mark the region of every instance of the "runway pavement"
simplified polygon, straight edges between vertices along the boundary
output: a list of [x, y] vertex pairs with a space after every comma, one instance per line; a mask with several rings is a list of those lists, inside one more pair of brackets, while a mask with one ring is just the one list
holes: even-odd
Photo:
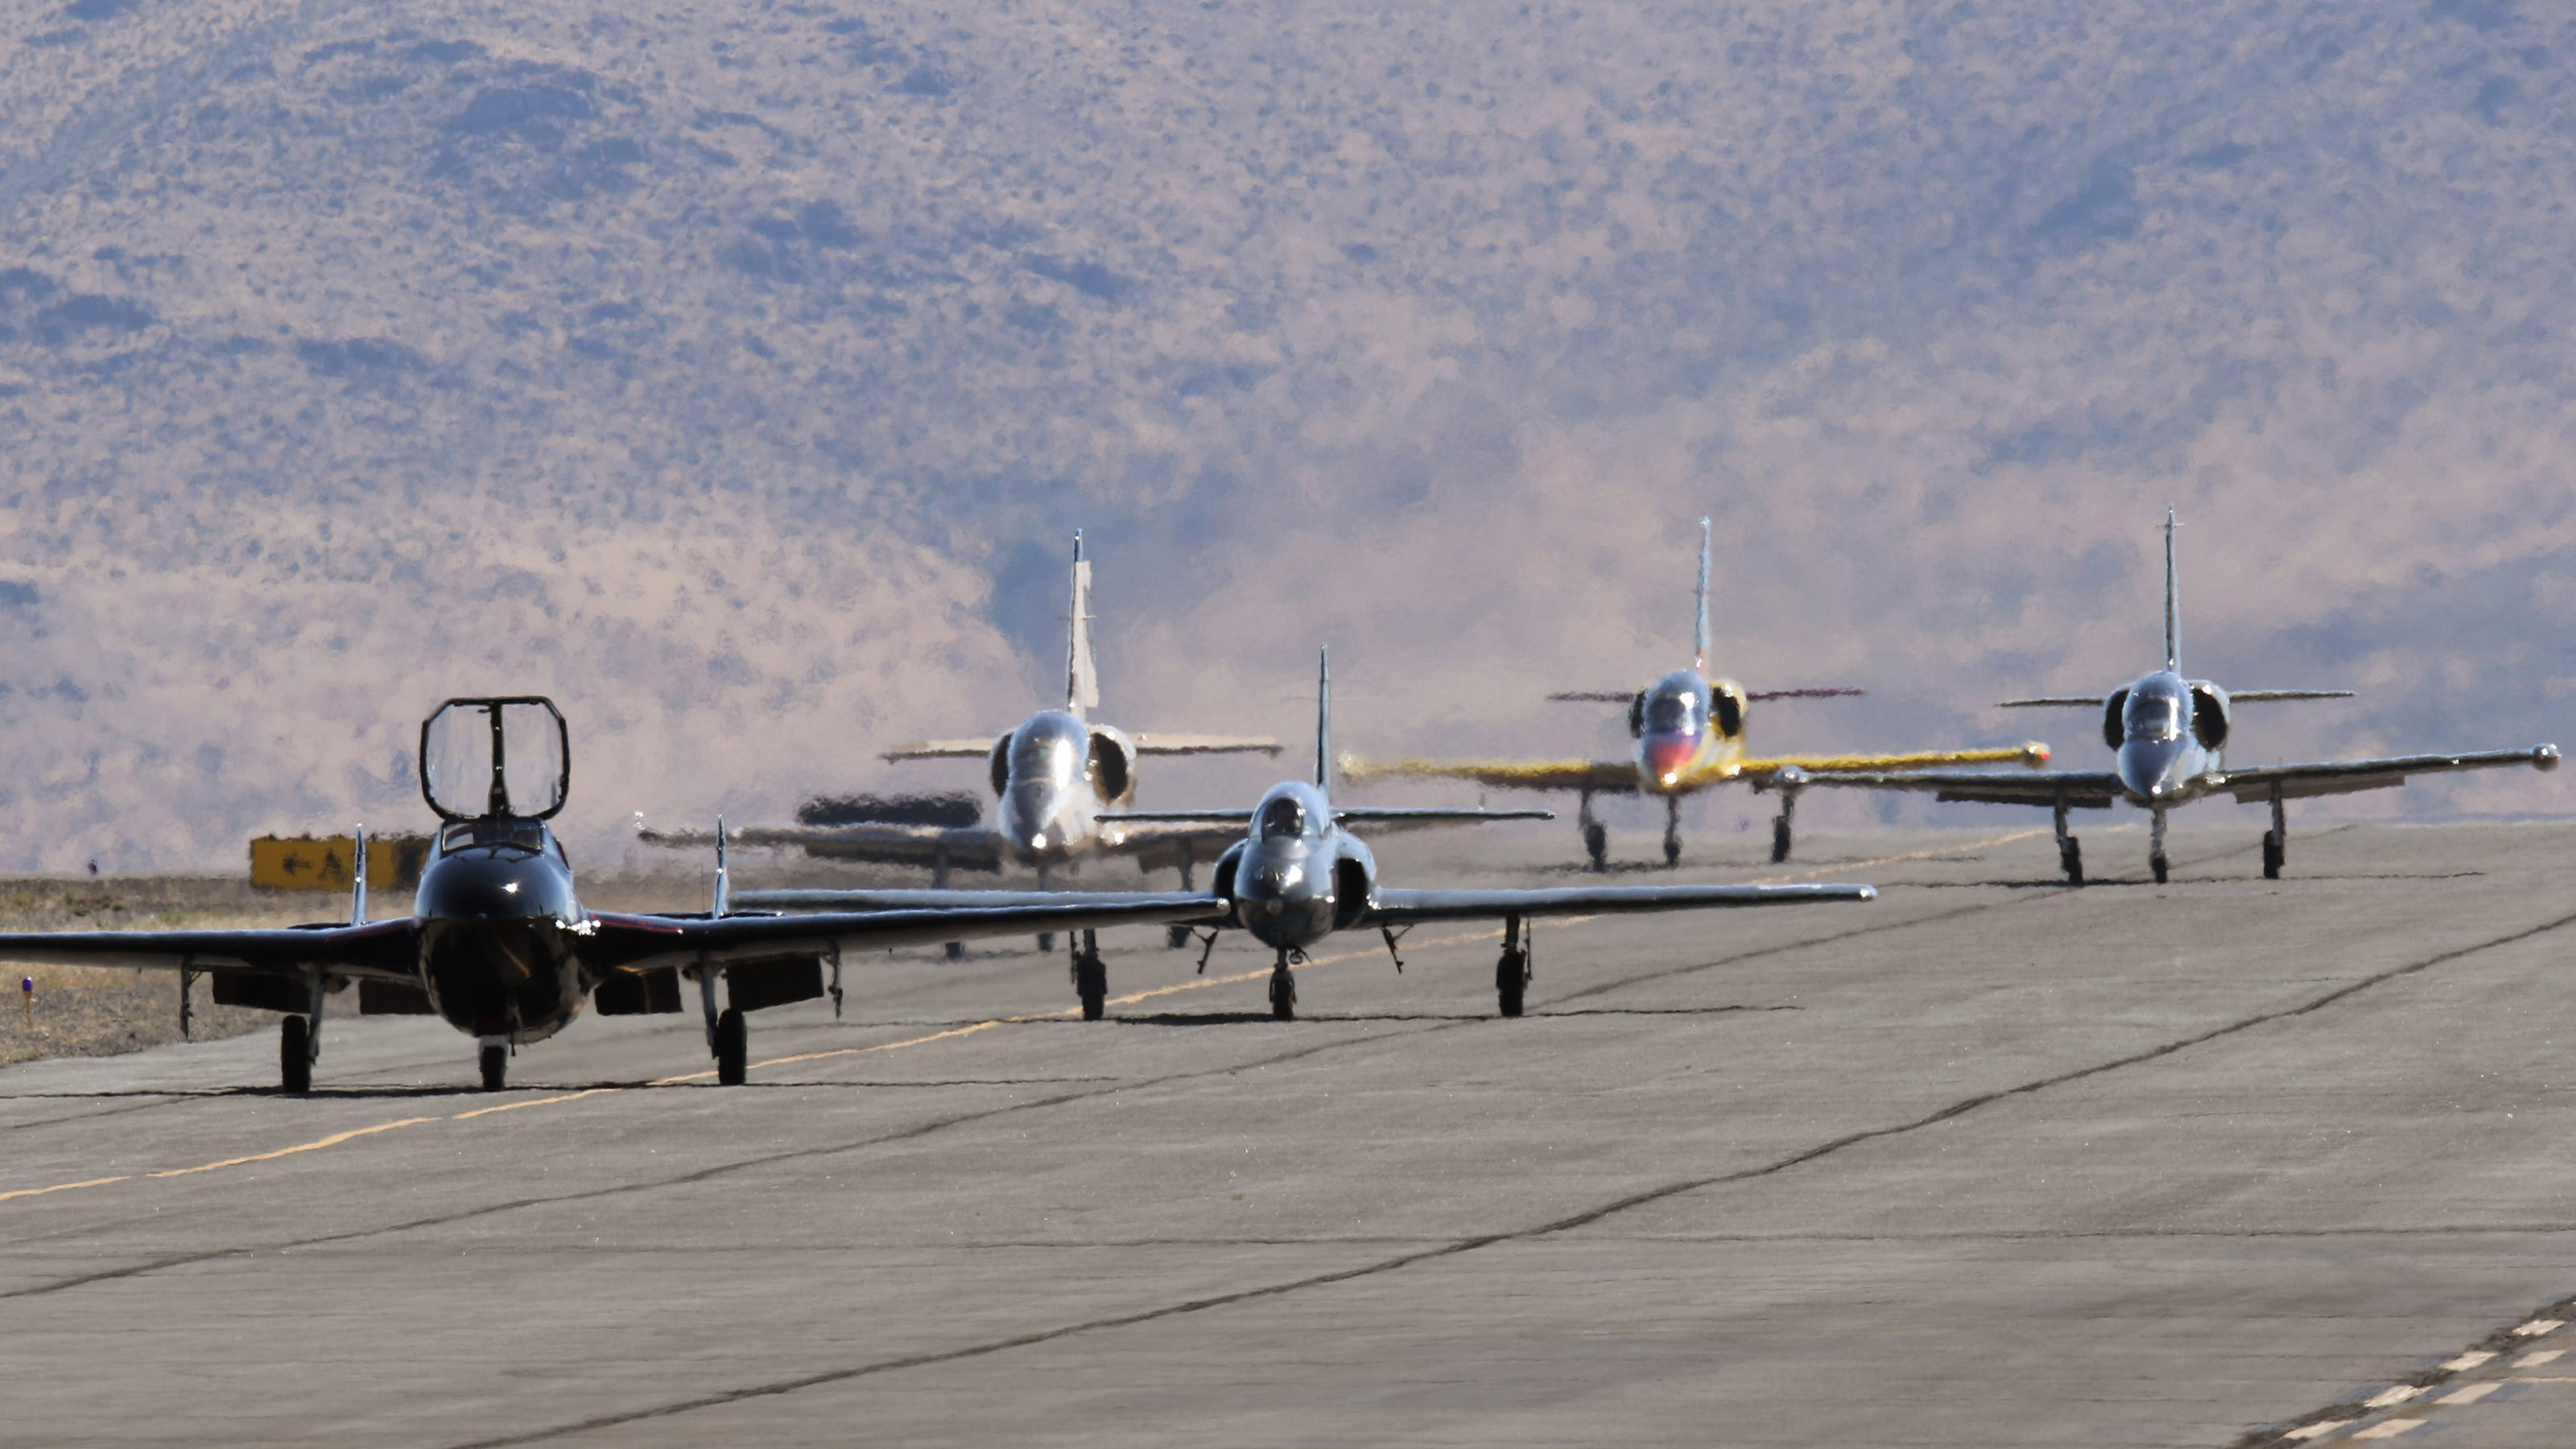
[[[1512, 1444], [1901, 1445], [2563, 1444], [2576, 1384], [2576, 1132], [2561, 1036], [2575, 1048], [2573, 825], [2321, 828], [2293, 838], [2288, 879], [2260, 880], [2252, 812], [2223, 828], [2178, 827], [2172, 885], [2145, 884], [2143, 832], [2090, 823], [2087, 865], [2112, 882], [2063, 890], [2046, 830], [1810, 836], [1789, 868], [1759, 862], [1752, 837], [1711, 837], [1682, 878], [1874, 880], [1877, 903], [1540, 925], [1529, 1017], [1493, 1018], [1493, 930], [1422, 929], [1399, 976], [1373, 938], [1340, 940], [1300, 976], [1300, 1022], [1268, 1021], [1255, 947], [1221, 945], [1202, 978], [1153, 931], [1109, 938], [1113, 1020], [1075, 1021], [1063, 961], [1018, 944], [852, 960], [845, 1020], [819, 1002], [754, 1017], [751, 1085], [714, 1087], [694, 1017], [588, 1019], [518, 1056], [509, 1093], [471, 1092], [473, 1043], [425, 1019], [334, 1020], [310, 1099], [276, 1096], [274, 1035], [0, 1069], [0, 1443]], [[1389, 884], [1465, 881], [1482, 846], [1506, 858], [1481, 878], [1542, 884], [1574, 843], [1562, 828], [1388, 844]]]

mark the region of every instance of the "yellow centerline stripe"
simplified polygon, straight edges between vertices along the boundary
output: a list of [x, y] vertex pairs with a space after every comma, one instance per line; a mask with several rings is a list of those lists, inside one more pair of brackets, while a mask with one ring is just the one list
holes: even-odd
[[131, 1180], [130, 1175], [120, 1175], [0, 1193], [0, 1201], [37, 1196], [58, 1192], [112, 1184]]
[[225, 1168], [273, 1160], [306, 1152], [319, 1150], [358, 1138], [443, 1119], [434, 1117], [416, 1117], [348, 1130], [311, 1141], [267, 1152], [202, 1164], [196, 1166], [152, 1172], [146, 1176], [156, 1179], [179, 1177]]
[[[173, 1178], [284, 1158], [415, 1125], [446, 1121], [463, 1121], [524, 1108], [559, 1104], [632, 1090], [608, 1086], [477, 1108], [451, 1115], [408, 1118], [352, 1129], [273, 1151], [143, 1174], [148, 1179]], [[750, 1064], [751, 1070], [902, 1049], [970, 1036], [1002, 1025], [1030, 1023], [1076, 1016], [1079, 1007], [1050, 1012], [998, 1017], [911, 1038], [864, 1047], [797, 1054]], [[1968, 852], [2048, 833], [2044, 828], [1999, 835], [1963, 844], [1840, 864], [1800, 873], [1757, 880], [1752, 884], [1785, 884], [1829, 873]], [[1164, 996], [1267, 978], [1272, 972], [1267, 967], [1214, 977], [1204, 977], [1112, 998], [1109, 1004], [1132, 1005]], [[130, 1173], [0, 1193], [0, 1202], [136, 1180]], [[1480, 942], [1500, 936], [1497, 928], [1451, 934], [1415, 943], [1419, 949], [1437, 949]], [[1340, 964], [1376, 955], [1374, 947], [1307, 959], [1307, 967]], [[717, 1073], [710, 1070], [653, 1079], [647, 1087], [671, 1086], [711, 1078]], [[1577, 916], [1558, 919], [1556, 926], [1579, 925], [1600, 917]]]

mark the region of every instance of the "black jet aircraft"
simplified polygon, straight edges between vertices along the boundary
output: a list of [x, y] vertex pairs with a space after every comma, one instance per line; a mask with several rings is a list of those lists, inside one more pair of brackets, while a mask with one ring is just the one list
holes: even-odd
[[2070, 808], [2108, 808], [2119, 798], [2151, 813], [2149, 864], [2156, 883], [2168, 881], [2167, 814], [2172, 809], [2219, 793], [2270, 807], [2270, 827], [2262, 841], [2263, 875], [2277, 880], [2286, 861], [2286, 800], [2398, 786], [2418, 774], [2524, 765], [2548, 772], [2560, 762], [2555, 745], [2454, 754], [2427, 754], [2232, 768], [2223, 761], [2235, 704], [2351, 697], [2351, 691], [2302, 689], [2224, 690], [2211, 681], [2186, 679], [2180, 674], [2178, 589], [2174, 539], [2176, 520], [2170, 506], [2165, 524], [2165, 656], [2163, 666], [2104, 696], [2039, 697], [2001, 701], [2003, 707], [2099, 708], [2104, 742], [2116, 755], [2110, 771], [2036, 771], [2028, 774], [1942, 771], [1812, 776], [1802, 784], [1934, 792], [1938, 800], [2036, 805], [2053, 809], [2062, 870], [2071, 885], [2085, 883], [2079, 840], [2068, 831]]
[[[1867, 900], [1876, 896], [1871, 886], [1838, 884], [1408, 890], [1380, 887], [1375, 858], [1347, 825], [1404, 819], [1489, 820], [1528, 812], [1336, 807], [1328, 796], [1332, 767], [1328, 658], [1320, 660], [1315, 778], [1274, 784], [1251, 810], [1142, 812], [1141, 819], [1226, 824], [1239, 834], [1218, 861], [1205, 916], [1187, 923], [1207, 930], [1209, 949], [1222, 929], [1241, 929], [1277, 953], [1268, 993], [1274, 1018], [1292, 1020], [1297, 993], [1292, 967], [1336, 931], [1375, 928], [1395, 959], [1401, 932], [1426, 920], [1501, 919], [1505, 935], [1495, 974], [1500, 1015], [1518, 1017], [1533, 973], [1529, 923], [1537, 917]], [[780, 891], [745, 893], [745, 904], [789, 908], [839, 908], [914, 903], [928, 892]], [[1088, 930], [1075, 946], [1071, 975], [1086, 1019], [1099, 1019], [1104, 1009], [1107, 973]], [[1023, 898], [1011, 892], [959, 893], [995, 908]]]
[[547, 822], [565, 806], [570, 780], [569, 741], [562, 714], [542, 696], [449, 699], [422, 726], [419, 766], [423, 794], [442, 821], [406, 919], [367, 920], [362, 829], [349, 920], [279, 929], [0, 933], [0, 961], [171, 969], [181, 973], [183, 1022], [192, 977], [210, 976], [216, 1002], [285, 1012], [280, 1037], [281, 1082], [288, 1093], [309, 1091], [327, 1004], [355, 985], [357, 1014], [436, 1014], [479, 1042], [483, 1088], [500, 1090], [514, 1048], [553, 1036], [591, 1004], [602, 1016], [683, 1011], [683, 979], [694, 981], [720, 1083], [741, 1084], [748, 1064], [744, 1012], [831, 995], [838, 1005], [844, 952], [986, 936], [1199, 919], [1208, 909], [1204, 895], [1032, 895], [1008, 904], [792, 916], [732, 913], [720, 849], [713, 909], [703, 914], [630, 914], [588, 910], [578, 902], [569, 858]]

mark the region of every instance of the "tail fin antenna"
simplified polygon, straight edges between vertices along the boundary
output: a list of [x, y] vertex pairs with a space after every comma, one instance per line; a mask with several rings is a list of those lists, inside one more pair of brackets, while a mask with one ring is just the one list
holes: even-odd
[[1076, 715], [1098, 708], [1100, 701], [1090, 626], [1092, 619], [1089, 606], [1091, 567], [1084, 555], [1081, 532], [1077, 530], [1074, 539], [1069, 624], [1067, 708]]
[[1327, 646], [1319, 650], [1318, 710], [1315, 784], [1329, 795], [1331, 772], [1329, 650]]
[[715, 869], [710, 916], [721, 919], [729, 914], [729, 873], [727, 861], [726, 836], [723, 819], [720, 813], [716, 816], [715, 845]]
[[2179, 605], [2175, 547], [2175, 532], [2178, 526], [2173, 505], [2169, 503], [2167, 519], [2164, 526], [2165, 542], [2165, 669], [2170, 672], [2179, 673]]
[[1711, 650], [1710, 625], [1711, 520], [1704, 516], [1700, 521], [1702, 536], [1698, 572], [1694, 645], [1695, 659], [1694, 668], [1704, 674], [1709, 666], [1708, 661]]

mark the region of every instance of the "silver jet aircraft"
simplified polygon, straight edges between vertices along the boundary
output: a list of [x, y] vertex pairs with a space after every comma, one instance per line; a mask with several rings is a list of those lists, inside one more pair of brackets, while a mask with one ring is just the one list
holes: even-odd
[[[1346, 826], [1377, 822], [1496, 819], [1541, 812], [1335, 807], [1328, 794], [1331, 771], [1329, 669], [1320, 661], [1315, 776], [1275, 784], [1251, 810], [1143, 812], [1106, 819], [1225, 824], [1238, 836], [1218, 860], [1206, 915], [1187, 924], [1207, 929], [1210, 949], [1221, 929], [1242, 929], [1277, 953], [1268, 996], [1275, 1019], [1293, 1019], [1297, 992], [1292, 970], [1324, 937], [1348, 929], [1377, 929], [1394, 958], [1401, 932], [1426, 920], [1501, 919], [1505, 932], [1495, 982], [1501, 1016], [1519, 1017], [1532, 972], [1530, 921], [1537, 917], [1867, 900], [1876, 896], [1870, 885], [1741, 885], [1405, 890], [1380, 887], [1374, 856]], [[744, 893], [743, 903], [765, 907], [850, 909], [899, 903], [926, 893], [776, 891]], [[1087, 929], [1075, 948], [1072, 975], [1086, 1020], [1103, 1015], [1106, 972]], [[1020, 897], [1012, 892], [960, 892], [961, 899], [999, 908]]]
[[2173, 509], [2165, 522], [2165, 657], [2163, 666], [2104, 696], [2041, 697], [2001, 701], [2004, 707], [2099, 708], [2103, 737], [2116, 759], [2110, 771], [2038, 771], [2030, 773], [1935, 771], [1815, 775], [1803, 784], [1933, 792], [1939, 800], [2036, 805], [2053, 808], [2062, 869], [2071, 885], [2085, 882], [2079, 840], [2068, 831], [2070, 808], [2107, 808], [2119, 797], [2151, 813], [2149, 862], [2155, 882], [2168, 881], [2167, 814], [2174, 808], [2221, 793], [2270, 807], [2270, 827], [2262, 842], [2263, 875], [2277, 880], [2286, 860], [2286, 800], [2398, 786], [2417, 774], [2524, 765], [2548, 772], [2560, 761], [2555, 745], [2455, 754], [2430, 754], [2232, 768], [2223, 761], [2235, 704], [2351, 697], [2351, 691], [2284, 689], [2225, 691], [2212, 681], [2187, 679], [2181, 674]]
[[986, 936], [1197, 919], [1207, 910], [1202, 895], [1035, 895], [1004, 905], [793, 916], [733, 913], [727, 897], [721, 847], [711, 912], [625, 914], [585, 909], [576, 896], [571, 863], [547, 822], [565, 806], [570, 778], [568, 736], [561, 713], [544, 697], [450, 699], [423, 724], [419, 765], [423, 795], [442, 821], [407, 918], [367, 919], [364, 829], [359, 830], [349, 920], [277, 929], [0, 932], [0, 961], [167, 969], [178, 973], [183, 1030], [194, 976], [210, 976], [215, 1002], [281, 1012], [280, 1069], [285, 1092], [309, 1091], [327, 1003], [353, 995], [355, 1014], [438, 1015], [479, 1042], [482, 1087], [498, 1091], [517, 1047], [553, 1036], [590, 1004], [602, 1015], [683, 1012], [683, 979], [694, 980], [720, 1084], [741, 1084], [748, 1066], [744, 1012], [830, 995], [839, 1004], [841, 952]]
[[[1088, 717], [1100, 704], [1089, 608], [1091, 567], [1078, 532], [1074, 539], [1065, 704], [1038, 712], [999, 737], [900, 744], [882, 754], [890, 762], [946, 758], [984, 758], [997, 802], [994, 824], [958, 827], [875, 821], [836, 825], [739, 827], [730, 838], [738, 845], [807, 847], [837, 858], [924, 864], [932, 868], [934, 885], [945, 887], [951, 866], [990, 869], [1007, 862], [1035, 870], [1043, 891], [1054, 868], [1095, 855], [1114, 854], [1136, 858], [1143, 869], [1178, 867], [1183, 890], [1193, 889], [1195, 864], [1220, 852], [1232, 837], [1201, 825], [1120, 820], [1109, 814], [1133, 801], [1142, 757], [1281, 752], [1276, 740], [1165, 733], [1131, 735]], [[640, 838], [671, 847], [704, 847], [710, 840], [703, 830], [651, 830], [637, 817]]]

